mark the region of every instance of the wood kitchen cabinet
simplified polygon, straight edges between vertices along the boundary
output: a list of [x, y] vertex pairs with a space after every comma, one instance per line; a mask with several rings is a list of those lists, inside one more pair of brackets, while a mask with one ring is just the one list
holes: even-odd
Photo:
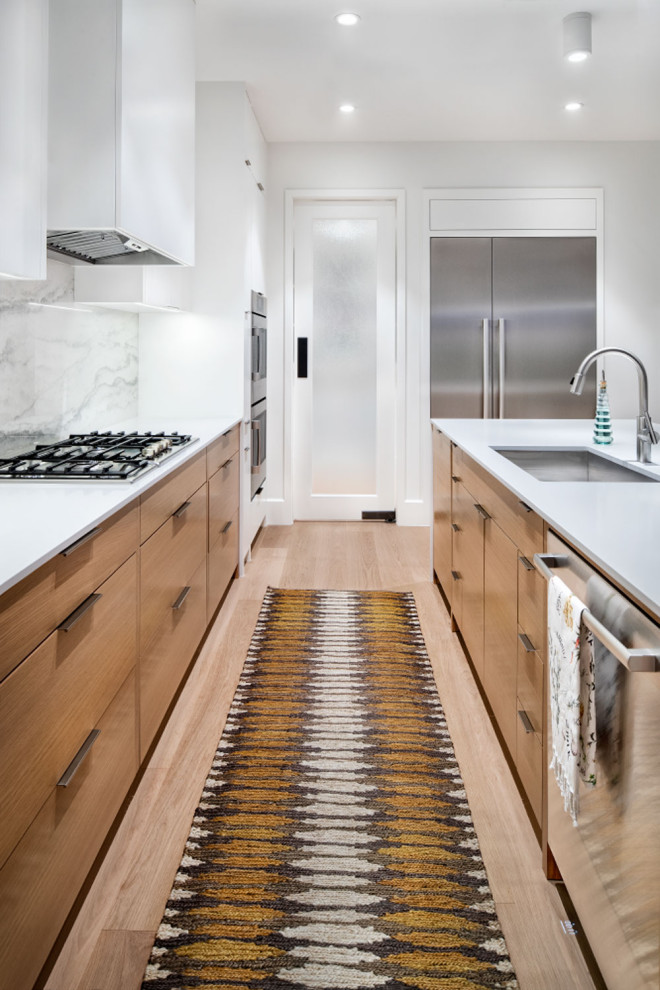
[[475, 498], [464, 486], [455, 474], [453, 481], [452, 505], [453, 509], [451, 534], [453, 559], [451, 605], [453, 618], [460, 631], [478, 676], [483, 681], [484, 667], [484, 516], [480, 512]]
[[[545, 585], [531, 562], [534, 553], [544, 550], [543, 520], [456, 445], [451, 445], [451, 515], [434, 515], [434, 570], [450, 603], [452, 619], [458, 629], [534, 817], [540, 823], [542, 811], [543, 732], [542, 728], [545, 632]], [[442, 492], [442, 479], [447, 479], [447, 438], [438, 441], [434, 427], [434, 492]], [[452, 563], [449, 579], [441, 566], [436, 568], [435, 534], [444, 519], [444, 532], [439, 535], [441, 547], [451, 538]], [[438, 498], [439, 509], [443, 503], [441, 494]]]
[[[237, 426], [101, 523], [0, 596], [0, 899], [4, 928], [0, 946], [0, 989], [31, 990], [172, 703], [238, 563], [238, 430]], [[207, 597], [207, 584], [214, 586], [211, 598]]]
[[433, 452], [433, 568], [444, 593], [449, 596], [452, 583], [452, 533], [451, 529], [452, 517], [452, 494], [451, 467], [452, 455], [451, 444], [447, 437], [439, 431], [434, 429], [432, 434]]
[[[151, 521], [172, 509], [159, 527], [140, 546], [139, 676], [140, 698], [140, 755], [144, 759], [192, 658], [206, 626], [207, 489], [205, 477], [205, 459], [202, 455], [156, 487], [147, 504]], [[201, 478], [203, 483], [194, 491], [188, 489]]]
[[239, 476], [240, 470], [239, 447], [239, 429], [238, 425], [210, 446], [207, 451], [208, 491], [209, 506], [208, 519], [207, 621], [211, 620], [237, 568], [239, 549]]
[[80, 538], [0, 598], [0, 632], [7, 675], [0, 683], [0, 891], [4, 928], [0, 949], [0, 975], [11, 990], [30, 990], [115, 817], [138, 768], [135, 673], [137, 653], [137, 561], [138, 507], [134, 504]]
[[517, 660], [516, 638], [517, 632], [517, 592], [518, 552], [516, 546], [491, 517], [485, 523], [484, 560], [484, 637], [485, 641], [482, 683], [502, 735], [510, 753], [515, 756], [516, 750], [516, 694]]

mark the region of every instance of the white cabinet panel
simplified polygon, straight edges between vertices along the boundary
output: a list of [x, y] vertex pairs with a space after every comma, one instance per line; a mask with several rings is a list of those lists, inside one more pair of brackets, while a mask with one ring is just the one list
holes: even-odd
[[74, 298], [77, 302], [133, 312], [172, 310], [181, 311], [189, 308], [191, 269], [168, 266], [100, 266], [80, 266], [75, 268]]
[[48, 11], [48, 0], [3, 0], [0, 4], [0, 88], [3, 94], [2, 112], [0, 118], [0, 276], [46, 279], [46, 219], [45, 208], [46, 176], [46, 82]]

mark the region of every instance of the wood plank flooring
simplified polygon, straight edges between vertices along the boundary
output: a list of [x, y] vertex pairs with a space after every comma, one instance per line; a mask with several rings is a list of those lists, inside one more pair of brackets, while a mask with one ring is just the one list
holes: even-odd
[[139, 990], [144, 970], [206, 775], [224, 724], [266, 587], [411, 590], [415, 594], [420, 620], [457, 755], [500, 920], [522, 990], [595, 990], [574, 937], [563, 933], [560, 921], [567, 916], [556, 890], [542, 875], [540, 850], [469, 669], [438, 592], [431, 581], [428, 529], [368, 523], [298, 523], [291, 527], [268, 527], [259, 535], [244, 577], [234, 582], [68, 938], [44, 986], [48, 990]]

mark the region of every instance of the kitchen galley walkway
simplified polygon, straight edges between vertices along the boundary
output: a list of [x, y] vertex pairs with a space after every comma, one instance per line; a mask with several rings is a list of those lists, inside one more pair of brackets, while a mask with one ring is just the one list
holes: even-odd
[[[431, 666], [416, 673], [426, 687], [433, 669], [470, 810], [462, 806], [461, 788], [450, 783], [450, 813], [463, 816], [468, 830], [474, 825], [497, 915], [483, 912], [488, 925], [499, 920], [521, 990], [594, 989], [574, 938], [563, 934], [564, 909], [556, 891], [543, 877], [538, 846], [456, 637], [451, 633], [447, 613], [429, 576], [429, 529], [388, 526], [378, 523], [304, 523], [265, 529], [259, 536], [245, 577], [233, 585], [94, 882], [44, 987], [48, 990], [139, 990], [173, 885], [186, 886], [176, 875], [191, 827], [206, 832], [204, 822], [192, 822], [220, 736], [230, 740], [238, 712], [229, 712], [268, 586], [295, 589], [372, 589], [413, 594]], [[376, 915], [376, 919], [342, 920], [347, 932], [353, 925], [391, 935], [398, 922], [382, 915], [401, 913], [402, 904], [392, 905], [391, 865], [397, 858], [368, 843], [354, 842], [357, 861], [374, 865], [383, 890], [376, 894], [373, 873], [344, 871], [353, 879], [370, 878], [370, 884], [347, 887], [356, 903], [341, 910]], [[318, 891], [342, 889], [325, 886], [323, 869], [302, 864], [321, 855], [307, 849], [309, 824], [299, 826], [300, 851], [293, 850], [287, 870], [288, 884], [301, 889], [295, 913], [334, 911], [336, 906], [318, 903]], [[365, 790], [335, 791], [327, 783], [347, 781], [325, 768], [309, 766], [305, 771], [304, 788], [296, 787], [303, 818], [318, 817], [311, 805], [337, 805], [328, 795], [350, 793], [343, 806], [366, 809]], [[285, 969], [314, 970], [314, 937], [284, 930], [278, 919], [273, 946], [287, 951]], [[353, 951], [378, 958], [345, 965], [346, 955], [341, 951], [334, 962], [323, 955], [323, 941], [318, 941], [319, 966], [332, 965], [384, 976], [382, 956], [396, 953], [377, 937], [370, 945], [361, 942]], [[502, 987], [512, 976], [498, 939], [482, 951], [497, 965]], [[364, 838], [383, 835], [382, 819], [347, 829]], [[328, 674], [317, 669], [312, 690], [327, 708]], [[381, 808], [387, 807], [386, 767], [377, 763], [375, 778]], [[410, 967], [390, 971], [387, 985], [396, 987], [400, 976], [424, 976]], [[371, 704], [344, 716], [370, 727]], [[287, 765], [285, 749], [273, 738], [268, 759]], [[401, 944], [400, 955], [428, 954], [428, 946]], [[292, 927], [313, 928], [333, 923], [298, 919]], [[437, 720], [438, 750], [446, 742], [444, 722]], [[306, 986], [304, 980], [275, 983], [258, 981], [263, 986]], [[244, 681], [235, 704], [242, 708], [249, 685]], [[353, 986], [345, 982], [307, 982], [307, 986]], [[359, 903], [361, 891], [386, 901]], [[270, 801], [273, 815], [290, 806], [288, 796], [282, 806]], [[290, 780], [282, 776], [281, 794], [291, 794]], [[331, 829], [331, 833], [347, 827], [340, 814]], [[351, 744], [352, 759], [359, 764], [363, 751]], [[226, 747], [215, 758], [225, 762], [232, 750]], [[243, 676], [252, 679], [252, 654]], [[399, 986], [434, 986], [420, 981]], [[354, 784], [372, 785], [359, 776]], [[334, 769], [338, 775], [358, 770]], [[294, 952], [303, 945], [307, 955]]]

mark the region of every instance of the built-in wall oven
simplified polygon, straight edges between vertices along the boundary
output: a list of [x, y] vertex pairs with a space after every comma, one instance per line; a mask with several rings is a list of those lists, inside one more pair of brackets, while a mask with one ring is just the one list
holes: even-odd
[[566, 810], [552, 770], [548, 770], [548, 843], [609, 990], [656, 990], [660, 985], [660, 627], [560, 538], [549, 531], [546, 554], [535, 556], [535, 564], [548, 580], [554, 573], [587, 606], [584, 622], [594, 635], [595, 728], [596, 742], [595, 787], [580, 783], [577, 825]]
[[251, 295], [251, 497], [253, 498], [263, 487], [266, 477], [267, 425], [267, 403], [266, 399], [267, 383], [267, 304], [264, 294], [253, 291]]

